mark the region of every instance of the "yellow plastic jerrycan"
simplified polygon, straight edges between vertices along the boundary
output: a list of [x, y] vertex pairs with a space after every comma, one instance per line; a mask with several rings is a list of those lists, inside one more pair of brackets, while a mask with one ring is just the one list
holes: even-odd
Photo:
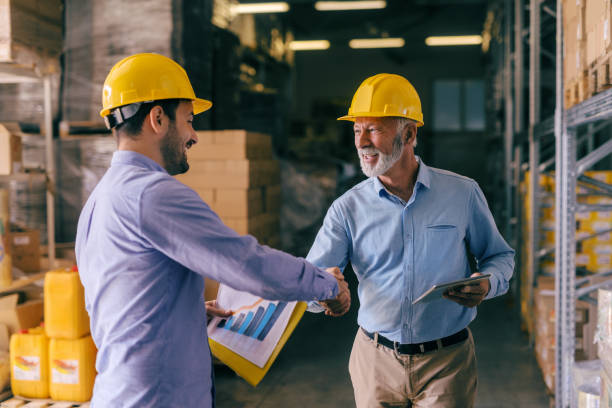
[[84, 297], [84, 290], [79, 277], [76, 266], [71, 269], [59, 269], [48, 272], [45, 277], [44, 290], [44, 305], [45, 329], [47, 336], [51, 338], [74, 339], [80, 338], [88, 334], [90, 330], [89, 325], [89, 318], [85, 308]]
[[11, 385], [13, 394], [30, 398], [47, 398], [49, 394], [48, 340], [42, 327], [38, 327], [31, 329], [22, 331], [11, 336], [10, 345]]
[[52, 399], [57, 400], [64, 400], [80, 402], [87, 401], [91, 398], [96, 375], [95, 362], [97, 350], [93, 341], [90, 335], [75, 340], [57, 339], [50, 339], [49, 344], [49, 356], [50, 378], [49, 392]]

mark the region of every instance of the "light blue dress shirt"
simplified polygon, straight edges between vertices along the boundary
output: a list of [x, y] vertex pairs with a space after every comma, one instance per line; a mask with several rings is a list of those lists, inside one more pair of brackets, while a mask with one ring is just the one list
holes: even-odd
[[[388, 192], [378, 178], [370, 178], [355, 186], [335, 201], [329, 209], [323, 224], [307, 257], [315, 265], [338, 266], [342, 269], [350, 262], [359, 282], [357, 290], [360, 302], [358, 324], [369, 332], [376, 332], [394, 341], [404, 343], [419, 343], [448, 336], [465, 328], [476, 317], [476, 308], [468, 308], [446, 299], [412, 305], [413, 301], [434, 284], [466, 278], [472, 274], [466, 249], [476, 258], [479, 273], [491, 273], [489, 298], [506, 293], [514, 266], [514, 252], [499, 234], [482, 192], [475, 181], [450, 172], [428, 167], [418, 158], [420, 164], [413, 194], [407, 203]], [[308, 310], [316, 312], [323, 310], [319, 305], [311, 303]]]
[[336, 296], [338, 288], [335, 278], [305, 261], [258, 244], [252, 236], [240, 236], [224, 225], [218, 217], [193, 190], [178, 182], [153, 160], [132, 151], [119, 151], [114, 154], [111, 166], [91, 195], [82, 211], [79, 221], [76, 243], [77, 262], [85, 291], [86, 307], [91, 319], [91, 332], [98, 349], [96, 365], [98, 373], [95, 384], [92, 406], [96, 408], [121, 407], [212, 407], [214, 402], [214, 390], [206, 326], [206, 315], [203, 294], [205, 276], [241, 290], [272, 300], [302, 300], [325, 299]]

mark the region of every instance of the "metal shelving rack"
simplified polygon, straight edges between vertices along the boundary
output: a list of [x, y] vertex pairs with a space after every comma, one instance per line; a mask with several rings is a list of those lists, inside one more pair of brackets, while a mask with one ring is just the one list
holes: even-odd
[[[38, 83], [42, 85], [44, 98], [44, 119], [43, 126], [45, 134], [46, 156], [46, 167], [45, 165], [47, 183], [46, 200], [46, 206], [48, 249], [49, 266], [52, 268], [55, 264], [55, 210], [54, 203], [55, 181], [55, 158], [53, 145], [52, 112], [51, 76], [39, 74], [35, 69], [12, 63], [0, 63], [0, 84], [33, 83]], [[24, 177], [24, 175], [18, 175], [14, 176], [2, 176], [3, 179], [19, 179]]]
[[[575, 213], [579, 211], [610, 211], [612, 206], [602, 205], [577, 205], [576, 188], [578, 179], [588, 182], [607, 194], [612, 195], [612, 186], [590, 180], [583, 175], [584, 171], [612, 152], [612, 139], [595, 148], [593, 141], [593, 134], [612, 123], [612, 90], [601, 93], [568, 110], [564, 110], [563, 63], [555, 63], [555, 112], [553, 117], [542, 121], [540, 116], [541, 96], [541, 78], [540, 55], [551, 54], [540, 48], [541, 11], [543, 11], [556, 19], [556, 61], [563, 61], [562, 0], [556, 0], [556, 8], [542, 0], [529, 0], [530, 17], [528, 30], [523, 27], [523, 13], [525, 6], [523, 0], [505, 0], [506, 20], [505, 109], [506, 206], [513, 242], [518, 249], [520, 242], [520, 210], [519, 187], [521, 172], [525, 167], [530, 169], [530, 192], [529, 252], [526, 266], [528, 271], [528, 302], [532, 305], [539, 258], [553, 252], [551, 248], [539, 248], [538, 226], [540, 189], [539, 184], [540, 172], [555, 167], [555, 223], [556, 239], [554, 251], [555, 256], [556, 366], [555, 407], [560, 408], [574, 407], [573, 392], [573, 373], [575, 342], [575, 303], [577, 296], [583, 296], [603, 284], [576, 290], [576, 285], [585, 279], [576, 281], [576, 261]], [[523, 82], [525, 77], [523, 58], [523, 40], [529, 35], [529, 125], [525, 132], [523, 128]], [[555, 140], [553, 157], [540, 162], [541, 138], [553, 134]], [[577, 145], [586, 141], [589, 153], [577, 161]], [[523, 164], [525, 154], [522, 145], [526, 137], [528, 144], [528, 165]], [[513, 17], [514, 33], [510, 31]], [[514, 82], [514, 92], [512, 92], [512, 78]], [[514, 47], [510, 46], [513, 38]], [[579, 138], [579, 132], [584, 134]]]

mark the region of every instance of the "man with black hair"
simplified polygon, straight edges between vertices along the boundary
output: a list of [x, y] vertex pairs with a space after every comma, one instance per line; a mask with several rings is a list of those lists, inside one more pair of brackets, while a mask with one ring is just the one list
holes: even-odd
[[[92, 407], [210, 407], [214, 405], [214, 389], [206, 326], [206, 309], [203, 297], [205, 276], [242, 291], [246, 291], [270, 300], [320, 300], [330, 315], [342, 315], [350, 306], [348, 287], [338, 268], [319, 269], [306, 261], [259, 244], [252, 236], [240, 236], [224, 225], [216, 214], [199, 198], [198, 194], [171, 176], [188, 171], [186, 152], [198, 139], [192, 125], [194, 115], [207, 110], [212, 104], [208, 101], [196, 98], [185, 71], [171, 59], [155, 54], [136, 54], [117, 63], [110, 72], [104, 84], [102, 117], [118, 139], [118, 150], [113, 156], [111, 166], [92, 193], [82, 211], [77, 230], [76, 251], [81, 280], [84, 286], [86, 307], [91, 319], [91, 334], [98, 348], [96, 366], [97, 372]], [[231, 314], [211, 304], [208, 311], [221, 315]]]

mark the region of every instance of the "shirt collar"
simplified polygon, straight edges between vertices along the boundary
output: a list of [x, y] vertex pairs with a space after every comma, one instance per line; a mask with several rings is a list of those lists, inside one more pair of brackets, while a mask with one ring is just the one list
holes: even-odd
[[[420, 157], [416, 156], [417, 161], [419, 165], [415, 186], [421, 185], [429, 189], [431, 181], [431, 171], [428, 166], [425, 165]], [[374, 183], [375, 189], [381, 197], [383, 196], [387, 196], [390, 194], [378, 177], [374, 177]]]
[[143, 168], [153, 171], [168, 172], [156, 162], [150, 158], [142, 154], [133, 151], [125, 150], [118, 150], [114, 152], [111, 162], [111, 166], [115, 165], [124, 164], [131, 165]]

